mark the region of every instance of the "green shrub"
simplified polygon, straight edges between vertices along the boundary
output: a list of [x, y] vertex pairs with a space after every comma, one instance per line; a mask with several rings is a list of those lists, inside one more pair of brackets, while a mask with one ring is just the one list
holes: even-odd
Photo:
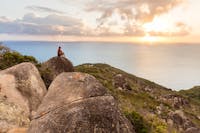
[[137, 113], [133, 111], [133, 112], [130, 113], [126, 112], [125, 111], [125, 115], [130, 121], [134, 127], [136, 132], [139, 133], [148, 133], [147, 125], [149, 124], [146, 124], [142, 117], [143, 116], [141, 116]]
[[34, 57], [25, 55], [21, 55], [20, 53], [13, 51], [12, 51], [8, 48], [0, 45], [0, 69], [5, 69], [7, 68], [23, 62], [31, 62], [36, 65], [38, 64], [38, 62]]
[[151, 130], [155, 133], [167, 133], [168, 132], [167, 129], [167, 124], [158, 117], [155, 115], [151, 115], [153, 116], [147, 116], [147, 118], [149, 121], [150, 125], [152, 129]]

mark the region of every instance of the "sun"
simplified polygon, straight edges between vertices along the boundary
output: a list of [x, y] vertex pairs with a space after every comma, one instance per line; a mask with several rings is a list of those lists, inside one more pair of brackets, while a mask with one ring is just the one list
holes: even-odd
[[143, 41], [148, 42], [153, 42], [157, 41], [156, 37], [151, 36], [148, 34], [142, 38]]
[[161, 42], [164, 41], [163, 38], [155, 36], [151, 36], [147, 33], [144, 37], [141, 38], [141, 41], [145, 43], [152, 44], [157, 42]]

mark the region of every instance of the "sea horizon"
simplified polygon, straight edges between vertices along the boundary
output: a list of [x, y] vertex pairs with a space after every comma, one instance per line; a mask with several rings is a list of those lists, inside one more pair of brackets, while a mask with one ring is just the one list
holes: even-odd
[[57, 41], [47, 40], [0, 40], [0, 43], [9, 42], [43, 42], [58, 43], [119, 43], [123, 44], [138, 45], [175, 45], [173, 44], [178, 45], [200, 45], [200, 42], [164, 42], [160, 41], [162, 42], [156, 41], [148, 42], [144, 41], [144, 42], [139, 41], [141, 42], [127, 41], [128, 42], [124, 41], [61, 41], [55, 40]]

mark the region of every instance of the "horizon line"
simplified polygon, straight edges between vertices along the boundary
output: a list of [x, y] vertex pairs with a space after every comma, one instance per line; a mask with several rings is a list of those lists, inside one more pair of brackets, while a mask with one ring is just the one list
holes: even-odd
[[163, 45], [161, 44], [168, 45], [166, 44], [171, 45], [175, 44], [184, 45], [199, 45], [200, 43], [200, 42], [157, 42], [159, 41], [155, 42], [144, 42], [140, 41], [142, 42], [132, 41], [60, 41], [44, 40], [0, 40], [0, 44], [2, 43], [3, 45], [3, 42], [46, 42], [61, 43], [115, 43], [130, 44], [138, 44], [142, 45], [140, 44], [151, 45]]

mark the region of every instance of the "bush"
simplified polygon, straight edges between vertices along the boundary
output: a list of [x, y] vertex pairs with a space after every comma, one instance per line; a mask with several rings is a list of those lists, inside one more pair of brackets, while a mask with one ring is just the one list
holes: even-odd
[[164, 133], [168, 132], [167, 129], [167, 125], [163, 120], [158, 117], [154, 115], [150, 116], [147, 116], [147, 119], [149, 119], [151, 127], [154, 132], [155, 133]]
[[13, 51], [12, 51], [8, 48], [0, 45], [0, 69], [5, 69], [7, 68], [23, 62], [31, 62], [36, 65], [38, 64], [38, 62], [34, 57], [25, 55], [21, 55], [20, 53]]
[[137, 113], [133, 111], [133, 112], [130, 113], [126, 112], [125, 115], [130, 121], [134, 127], [136, 132], [137, 133], [148, 133], [147, 124], [145, 124], [145, 122], [142, 117], [143, 116], [141, 116]]

